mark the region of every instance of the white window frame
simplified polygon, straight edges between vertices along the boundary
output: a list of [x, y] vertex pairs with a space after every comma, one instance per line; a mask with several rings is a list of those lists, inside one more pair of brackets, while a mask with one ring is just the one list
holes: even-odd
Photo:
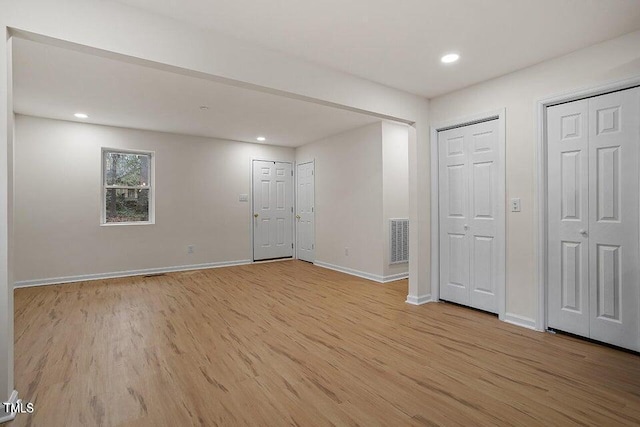
[[[101, 209], [100, 226], [108, 226], [151, 225], [155, 225], [155, 152], [143, 150], [135, 150], [118, 148], [102, 147], [100, 159], [101, 165], [100, 183], [101, 191], [101, 199], [100, 203]], [[107, 186], [106, 182], [105, 165], [105, 154], [109, 152], [113, 152], [117, 153], [146, 155], [150, 157], [150, 173], [148, 186], [142, 187], [116, 186]], [[111, 188], [116, 188], [129, 189], [133, 188], [137, 189], [142, 188], [149, 189], [149, 221], [115, 222], [106, 222], [106, 191]]]

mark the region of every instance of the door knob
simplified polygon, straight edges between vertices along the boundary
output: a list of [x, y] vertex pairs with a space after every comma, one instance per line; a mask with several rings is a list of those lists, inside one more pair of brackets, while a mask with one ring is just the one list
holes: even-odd
[[255, 213], [254, 216], [254, 218], [258, 218], [259, 214], [257, 213]]
[[586, 237], [588, 233], [587, 234], [587, 230], [583, 229], [580, 229], [579, 232], [582, 236]]
[[464, 230], [469, 230], [469, 228], [468, 224], [464, 224]]
[[300, 215], [296, 215], [297, 220], [298, 219], [301, 219], [301, 216]]

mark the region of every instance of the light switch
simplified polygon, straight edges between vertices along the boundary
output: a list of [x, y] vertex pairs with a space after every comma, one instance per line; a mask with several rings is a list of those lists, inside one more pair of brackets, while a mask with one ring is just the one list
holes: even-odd
[[512, 198], [511, 201], [511, 211], [514, 212], [520, 212], [521, 210], [521, 199], [519, 198]]
[[246, 194], [240, 194], [239, 197], [239, 201], [242, 202], [248, 202], [248, 195]]

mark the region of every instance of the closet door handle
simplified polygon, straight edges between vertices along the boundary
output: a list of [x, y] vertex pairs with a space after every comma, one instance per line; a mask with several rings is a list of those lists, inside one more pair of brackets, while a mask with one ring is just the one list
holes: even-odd
[[579, 232], [583, 237], [587, 237], [588, 235], [588, 234], [587, 230], [583, 229], [580, 229]]
[[464, 230], [469, 230], [469, 225], [468, 224], [464, 224]]

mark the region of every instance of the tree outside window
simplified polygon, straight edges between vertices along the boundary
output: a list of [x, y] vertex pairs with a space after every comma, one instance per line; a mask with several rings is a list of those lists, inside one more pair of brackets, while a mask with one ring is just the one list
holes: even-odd
[[103, 149], [104, 214], [103, 215], [103, 223], [140, 223], [151, 222], [152, 214], [150, 200], [152, 196], [151, 178], [152, 154], [143, 152], [129, 152]]

